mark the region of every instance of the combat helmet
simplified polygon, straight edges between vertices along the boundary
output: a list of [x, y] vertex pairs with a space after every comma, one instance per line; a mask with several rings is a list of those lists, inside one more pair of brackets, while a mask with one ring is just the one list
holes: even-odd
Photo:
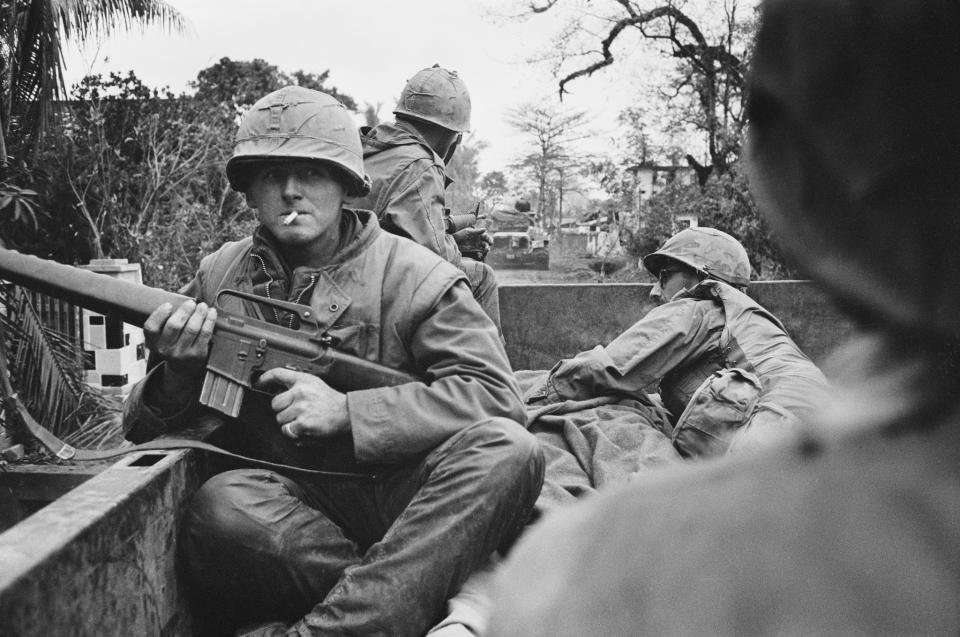
[[324, 93], [298, 86], [287, 86], [271, 93], [257, 101], [243, 117], [236, 136], [233, 154], [226, 164], [227, 179], [235, 190], [244, 191], [248, 185], [250, 166], [266, 161], [297, 159], [316, 160], [328, 164], [346, 177], [349, 184], [348, 195], [361, 196], [369, 192], [370, 182], [364, 172], [361, 145], [358, 130], [349, 112], [338, 100]]
[[404, 86], [394, 114], [429, 122], [454, 132], [463, 133], [470, 129], [471, 104], [469, 93], [465, 84], [456, 73], [435, 65], [417, 72]]
[[746, 288], [749, 284], [751, 268], [747, 252], [740, 242], [728, 234], [712, 228], [698, 227], [689, 227], [670, 237], [657, 251], [648, 255], [643, 258], [643, 265], [655, 278], [659, 276], [660, 269], [672, 260], [692, 268], [706, 277], [719, 280], [734, 286]]
[[960, 89], [960, 3], [948, 0], [768, 0], [762, 29], [752, 64], [748, 107], [751, 119], [748, 144], [751, 182], [762, 209], [789, 256], [818, 281], [849, 311], [908, 331], [960, 338]]

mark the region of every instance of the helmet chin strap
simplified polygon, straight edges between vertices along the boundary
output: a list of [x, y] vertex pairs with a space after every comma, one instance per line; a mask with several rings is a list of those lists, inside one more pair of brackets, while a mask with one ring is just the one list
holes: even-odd
[[448, 146], [443, 156], [443, 160], [444, 164], [448, 164], [452, 158], [462, 140], [462, 133], [457, 133], [454, 139]]

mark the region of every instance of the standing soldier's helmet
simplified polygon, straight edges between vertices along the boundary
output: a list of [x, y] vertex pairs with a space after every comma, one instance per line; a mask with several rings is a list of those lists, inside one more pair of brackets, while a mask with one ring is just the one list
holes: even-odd
[[465, 84], [455, 73], [435, 65], [417, 72], [404, 86], [394, 114], [408, 117], [428, 122], [454, 132], [461, 133], [468, 131], [470, 127], [471, 103], [469, 93]]
[[768, 0], [752, 64], [748, 91], [750, 178], [755, 196], [785, 251], [848, 310], [908, 333], [960, 339], [960, 88], [960, 3], [950, 0]]
[[243, 117], [236, 136], [233, 154], [226, 164], [227, 177], [232, 187], [239, 192], [246, 192], [254, 165], [280, 160], [314, 160], [325, 163], [338, 174], [342, 175], [350, 196], [361, 196], [369, 192], [370, 183], [364, 171], [361, 144], [357, 127], [348, 111], [338, 100], [322, 92], [297, 86], [289, 86], [273, 92], [258, 100]]
[[728, 234], [712, 228], [698, 227], [691, 227], [681, 231], [670, 238], [655, 252], [643, 257], [643, 264], [650, 273], [658, 278], [661, 269], [672, 261], [681, 263], [695, 270], [704, 277], [719, 280], [733, 286], [745, 288], [749, 285], [751, 268], [747, 252], [740, 242]]

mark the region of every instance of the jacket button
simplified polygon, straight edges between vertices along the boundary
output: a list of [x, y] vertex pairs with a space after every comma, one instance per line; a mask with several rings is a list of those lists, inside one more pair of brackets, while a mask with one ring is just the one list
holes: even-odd
[[335, 303], [331, 303], [329, 307], [330, 312], [335, 312], [339, 310], [339, 305]]

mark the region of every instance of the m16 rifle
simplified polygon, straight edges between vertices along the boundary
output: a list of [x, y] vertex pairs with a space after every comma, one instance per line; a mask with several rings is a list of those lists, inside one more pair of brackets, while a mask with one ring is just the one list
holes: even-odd
[[[402, 384], [419, 380], [415, 376], [336, 350], [326, 335], [288, 328], [245, 316], [229, 313], [219, 309], [215, 325], [200, 402], [230, 417], [238, 415], [244, 391], [250, 389], [259, 374], [275, 366], [318, 375], [334, 388], [343, 392]], [[0, 276], [9, 281], [141, 327], [153, 310], [166, 302], [176, 306], [187, 300], [185, 296], [0, 248]], [[313, 323], [311, 307], [269, 299], [232, 290], [224, 290], [220, 296], [230, 295], [274, 306], [288, 312], [295, 312], [300, 320], [308, 324]]]
[[[317, 329], [314, 333], [287, 328], [246, 316], [219, 310], [211, 342], [206, 374], [199, 402], [232, 418], [239, 416], [245, 393], [252, 388], [261, 373], [277, 366], [319, 376], [332, 387], [343, 392], [404, 384], [421, 380], [415, 376], [335, 349], [334, 343]], [[165, 302], [176, 307], [189, 297], [0, 248], [0, 278], [140, 327], [154, 310]], [[311, 307], [264, 298], [233, 290], [223, 290], [220, 296], [230, 295], [272, 306], [287, 312], [295, 312], [303, 324], [315, 324]], [[223, 451], [203, 443], [179, 446], [199, 446], [211, 451]], [[303, 469], [309, 472], [334, 475], [338, 473]], [[74, 457], [72, 451], [67, 455], [57, 454], [64, 458]], [[283, 465], [275, 465], [287, 469], [299, 469]]]

